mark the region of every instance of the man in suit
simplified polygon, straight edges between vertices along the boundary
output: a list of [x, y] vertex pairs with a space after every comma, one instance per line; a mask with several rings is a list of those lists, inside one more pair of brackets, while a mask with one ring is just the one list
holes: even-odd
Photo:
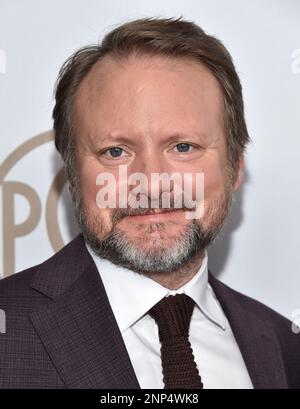
[[[51, 258], [41, 264], [0, 281], [0, 307], [6, 312], [7, 330], [0, 338], [0, 388], [6, 388], [246, 388], [300, 388], [300, 338], [292, 332], [290, 322], [264, 305], [231, 289], [216, 279], [208, 270], [207, 248], [219, 233], [230, 211], [232, 195], [242, 185], [245, 147], [250, 140], [245, 122], [241, 85], [229, 53], [219, 40], [207, 34], [196, 24], [180, 19], [142, 19], [123, 24], [106, 35], [101, 45], [86, 47], [74, 54], [61, 69], [56, 89], [56, 102], [53, 114], [56, 147], [64, 160], [77, 219], [82, 233]], [[175, 172], [181, 176], [204, 174], [203, 197], [197, 193], [201, 179], [187, 179], [182, 191], [176, 189], [176, 180], [172, 180], [168, 187], [152, 179], [152, 174], [169, 175]], [[119, 174], [121, 166], [126, 168], [128, 178], [142, 174], [139, 186], [132, 184], [125, 196], [124, 181]], [[164, 193], [170, 193], [170, 207], [163, 205]], [[190, 199], [179, 207], [175, 205], [181, 195]], [[106, 176], [105, 194], [98, 189]], [[103, 206], [107, 195], [111, 206]]]

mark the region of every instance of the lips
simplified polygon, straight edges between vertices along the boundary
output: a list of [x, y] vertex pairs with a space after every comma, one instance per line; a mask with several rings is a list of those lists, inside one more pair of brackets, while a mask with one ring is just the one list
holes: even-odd
[[150, 210], [145, 213], [142, 213], [138, 215], [140, 216], [144, 216], [160, 214], [168, 213], [180, 210], [183, 210], [181, 209], [152, 209]]

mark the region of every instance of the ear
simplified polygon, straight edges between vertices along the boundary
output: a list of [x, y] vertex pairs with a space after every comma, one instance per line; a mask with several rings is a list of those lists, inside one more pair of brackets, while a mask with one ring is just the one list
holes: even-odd
[[241, 155], [239, 161], [237, 176], [234, 184], [233, 189], [234, 191], [238, 191], [240, 188], [243, 182], [244, 178], [244, 159], [243, 155]]

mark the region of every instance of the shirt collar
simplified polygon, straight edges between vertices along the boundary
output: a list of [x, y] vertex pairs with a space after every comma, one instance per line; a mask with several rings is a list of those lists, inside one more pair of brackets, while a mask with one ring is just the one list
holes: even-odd
[[184, 292], [191, 297], [206, 317], [224, 330], [226, 329], [226, 322], [224, 314], [208, 282], [208, 255], [206, 250], [201, 266], [192, 279], [177, 290], [171, 290], [165, 287], [148, 277], [144, 275], [122, 267], [96, 255], [87, 243], [85, 243], [87, 248], [97, 267], [107, 294], [110, 304], [119, 327], [120, 331], [123, 332], [136, 322], [144, 315], [158, 302], [166, 296]]

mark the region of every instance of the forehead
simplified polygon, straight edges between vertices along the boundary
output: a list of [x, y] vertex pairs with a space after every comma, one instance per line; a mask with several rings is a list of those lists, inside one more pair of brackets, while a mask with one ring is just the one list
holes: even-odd
[[205, 65], [191, 58], [158, 56], [143, 56], [131, 55], [127, 57], [118, 58], [108, 55], [94, 65], [78, 87], [77, 94], [77, 98], [85, 98], [93, 95], [97, 96], [101, 91], [104, 92], [108, 87], [112, 88], [117, 85], [129, 83], [135, 83], [135, 88], [138, 89], [141, 83], [146, 83], [153, 75], [158, 83], [161, 78], [168, 79], [167, 83], [174, 84], [174, 78], [179, 86], [185, 84], [187, 88], [189, 84], [199, 89], [214, 89], [215, 93], [221, 92], [218, 82]]
[[85, 128], [110, 126], [123, 127], [140, 125], [158, 129], [169, 125], [171, 121], [176, 126], [196, 128], [202, 125], [207, 127], [221, 125], [223, 101], [222, 94], [218, 81], [203, 64], [192, 59], [157, 56], [133, 56], [117, 59], [106, 55], [102, 60], [95, 64], [78, 88], [75, 103], [76, 115], [79, 125]]

